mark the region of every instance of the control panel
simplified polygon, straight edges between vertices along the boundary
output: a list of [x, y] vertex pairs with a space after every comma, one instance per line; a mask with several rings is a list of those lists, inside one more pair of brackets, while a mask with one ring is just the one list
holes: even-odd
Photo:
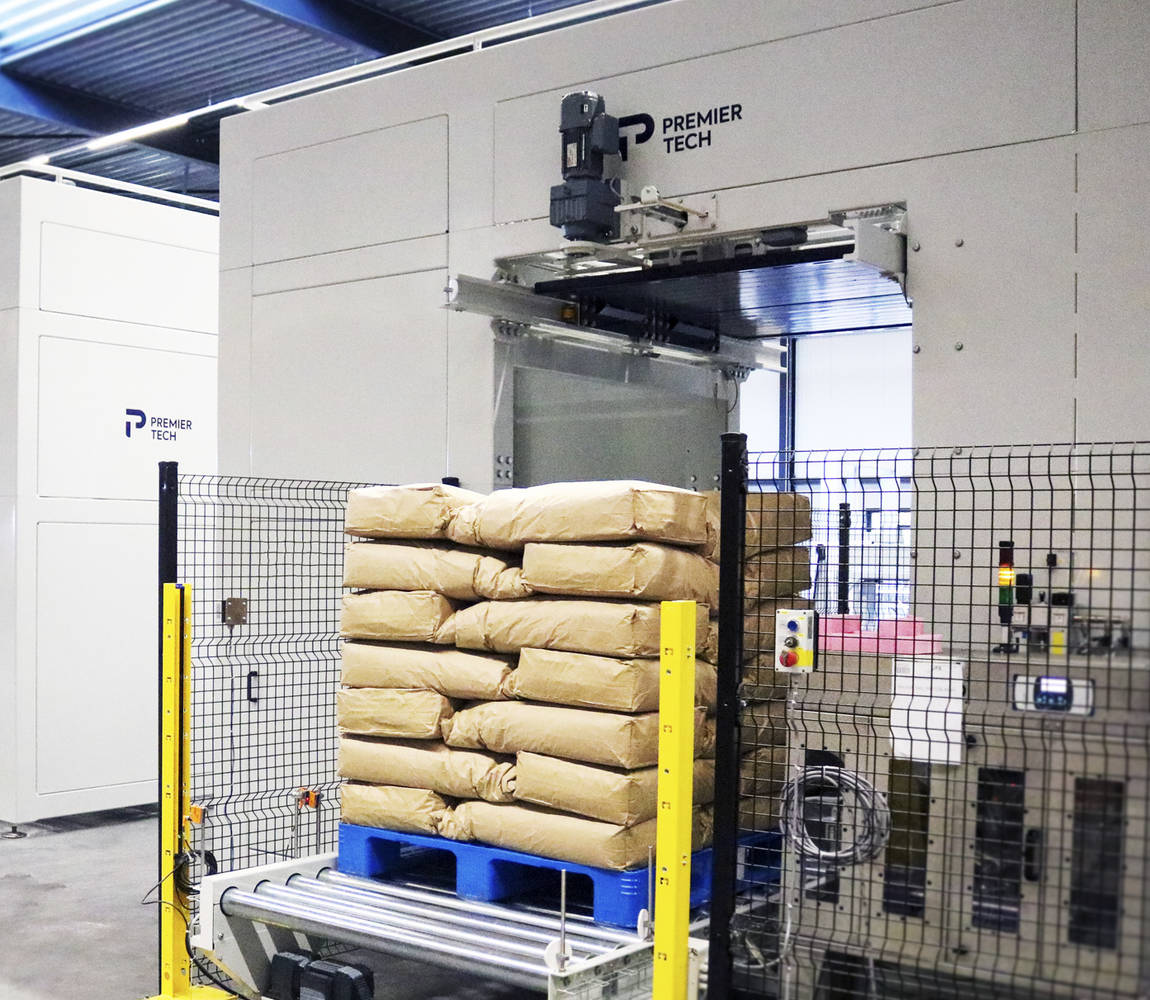
[[1094, 681], [1090, 679], [1074, 679], [1062, 676], [1040, 675], [1015, 675], [1013, 681], [1013, 706], [1016, 710], [1053, 712], [1075, 715], [1091, 715], [1094, 707]]
[[784, 610], [776, 611], [774, 670], [785, 673], [805, 673], [813, 671], [817, 665], [818, 615], [814, 610]]

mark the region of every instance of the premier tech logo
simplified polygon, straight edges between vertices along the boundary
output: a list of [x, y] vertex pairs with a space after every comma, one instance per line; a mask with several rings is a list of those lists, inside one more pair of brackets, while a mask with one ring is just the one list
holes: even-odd
[[149, 418], [144, 410], [127, 408], [125, 414], [127, 418], [125, 422], [125, 436], [131, 439], [134, 433], [137, 438], [149, 435], [153, 440], [170, 441], [177, 441], [179, 431], [189, 431], [193, 428], [191, 419], [166, 416], [153, 416]]
[[702, 110], [692, 109], [657, 117], [647, 113], [640, 113], [624, 116], [619, 119], [622, 158], [626, 161], [631, 141], [636, 146], [644, 144], [658, 136], [668, 154], [690, 151], [710, 147], [720, 129], [743, 121], [743, 107], [742, 103], [729, 103]]

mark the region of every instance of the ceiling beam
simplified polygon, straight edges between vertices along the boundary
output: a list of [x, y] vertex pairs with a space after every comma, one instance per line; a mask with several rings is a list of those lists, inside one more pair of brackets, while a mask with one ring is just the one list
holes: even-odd
[[[7, 111], [66, 130], [70, 137], [42, 137], [44, 153], [83, 142], [84, 137], [94, 137], [116, 132], [152, 121], [155, 114], [63, 89], [20, 79], [0, 70], [0, 110]], [[218, 164], [218, 120], [214, 120], [144, 137], [135, 142], [195, 160]]]
[[441, 36], [419, 28], [386, 14], [348, 0], [239, 0], [243, 5], [286, 22], [345, 44], [351, 42], [381, 55], [388, 55], [441, 41]]
[[0, 70], [0, 109], [64, 127], [69, 131], [96, 135], [120, 130], [147, 120], [144, 114], [97, 100], [90, 100], [41, 85], [17, 79]]

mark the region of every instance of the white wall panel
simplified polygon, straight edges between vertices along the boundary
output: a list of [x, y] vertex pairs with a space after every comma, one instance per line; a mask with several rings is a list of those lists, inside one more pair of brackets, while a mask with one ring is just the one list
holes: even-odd
[[427, 304], [441, 301], [447, 272], [438, 271], [266, 295], [252, 300], [252, 401], [251, 462], [257, 475], [377, 481], [428, 481], [446, 475], [446, 311]]
[[910, 288], [914, 303], [915, 344], [921, 349], [914, 357], [914, 444], [921, 445], [1066, 441], [1072, 439], [1074, 406], [1073, 215], [1074, 158], [1072, 138], [928, 160], [915, 165], [913, 191], [908, 197], [911, 242], [922, 248], [909, 254]]
[[253, 268], [221, 271], [219, 289], [221, 306], [218, 363], [218, 455], [219, 469], [234, 475], [252, 475], [250, 451], [252, 404], [251, 340], [252, 284]]
[[0, 274], [0, 310], [14, 308], [19, 304], [20, 216], [20, 184], [0, 182]]
[[12, 419], [0, 419], [0, 497], [13, 497], [16, 493], [17, 445], [18, 422], [13, 415], [18, 401], [19, 382], [18, 378], [19, 342], [19, 311], [15, 309], [0, 310], [0, 405], [9, 413], [13, 413]]
[[309, 287], [443, 268], [447, 262], [448, 240], [446, 235], [439, 235], [258, 265], [252, 268], [251, 294], [258, 295]]
[[1138, 123], [1150, 122], [1150, 4], [1143, 0], [1079, 0], [1078, 77], [1079, 99], [1079, 129], [1086, 131]]
[[447, 231], [447, 115], [441, 115], [276, 153], [258, 159], [253, 172], [253, 207], [252, 254], [257, 264], [427, 236]]
[[797, 346], [796, 448], [800, 450], [893, 448], [910, 446], [912, 439], [912, 338], [909, 329], [865, 334], [802, 338]]
[[161, 327], [215, 333], [218, 325], [218, 260], [216, 252], [47, 221], [41, 226], [40, 249], [40, 306], [41, 310]]
[[[39, 378], [38, 490], [41, 497], [65, 497], [153, 500], [156, 490], [156, 464], [164, 460], [178, 460], [187, 472], [212, 472], [216, 456], [216, 358], [153, 349], [44, 337], [40, 339]], [[144, 416], [128, 415], [128, 409], [140, 411]]]
[[1080, 137], [1078, 246], [1077, 439], [1091, 441], [1150, 439], [1150, 234], [1145, 221], [1146, 196], [1150, 188], [1150, 125]]
[[[1010, 16], [1001, 2], [969, 1], [809, 34], [606, 79], [600, 78], [499, 103], [496, 112], [496, 222], [547, 215], [549, 179], [559, 181], [559, 149], [555, 126], [563, 92], [586, 87], [607, 95], [609, 111], [618, 116], [646, 112], [655, 118], [655, 136], [643, 145], [630, 144], [627, 174], [672, 195], [837, 170], [1071, 132], [1074, 124], [1074, 81], [1065, 68], [1074, 64], [1073, 0], [1054, 0], [1030, 7], [1026, 19]], [[739, 104], [740, 120], [698, 128], [709, 136], [709, 146], [669, 153], [665, 140], [688, 132], [674, 124], [675, 116]]]
[[739, 389], [738, 430], [747, 435], [748, 452], [772, 451], [778, 449], [779, 435], [780, 376], [773, 372], [758, 371], [752, 373]]
[[[87, 523], [40, 523], [37, 540], [38, 581], [36, 631], [37, 654], [42, 663], [56, 665], [39, 673], [36, 690], [36, 792], [42, 795], [89, 788], [105, 784], [110, 773], [123, 783], [154, 779], [156, 765], [155, 568], [156, 527], [149, 524], [103, 524]], [[89, 597], [71, 600], [65, 586], [68, 580]], [[114, 603], [90, 599], [93, 591], [114, 595]]]

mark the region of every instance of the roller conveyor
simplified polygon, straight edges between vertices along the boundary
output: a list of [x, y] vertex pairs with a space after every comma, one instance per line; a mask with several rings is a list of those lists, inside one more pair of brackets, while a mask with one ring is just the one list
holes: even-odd
[[277, 950], [299, 946], [302, 938], [314, 952], [331, 943], [424, 962], [500, 981], [534, 992], [556, 995], [556, 983], [594, 979], [596, 973], [614, 976], [616, 968], [628, 969], [633, 976], [641, 965], [651, 966], [650, 942], [636, 932], [595, 924], [587, 916], [557, 913], [537, 906], [468, 901], [448, 892], [411, 883], [389, 883], [336, 872], [329, 856], [206, 878], [202, 887], [201, 926], [193, 942], [256, 995], [266, 980], [268, 963]]

